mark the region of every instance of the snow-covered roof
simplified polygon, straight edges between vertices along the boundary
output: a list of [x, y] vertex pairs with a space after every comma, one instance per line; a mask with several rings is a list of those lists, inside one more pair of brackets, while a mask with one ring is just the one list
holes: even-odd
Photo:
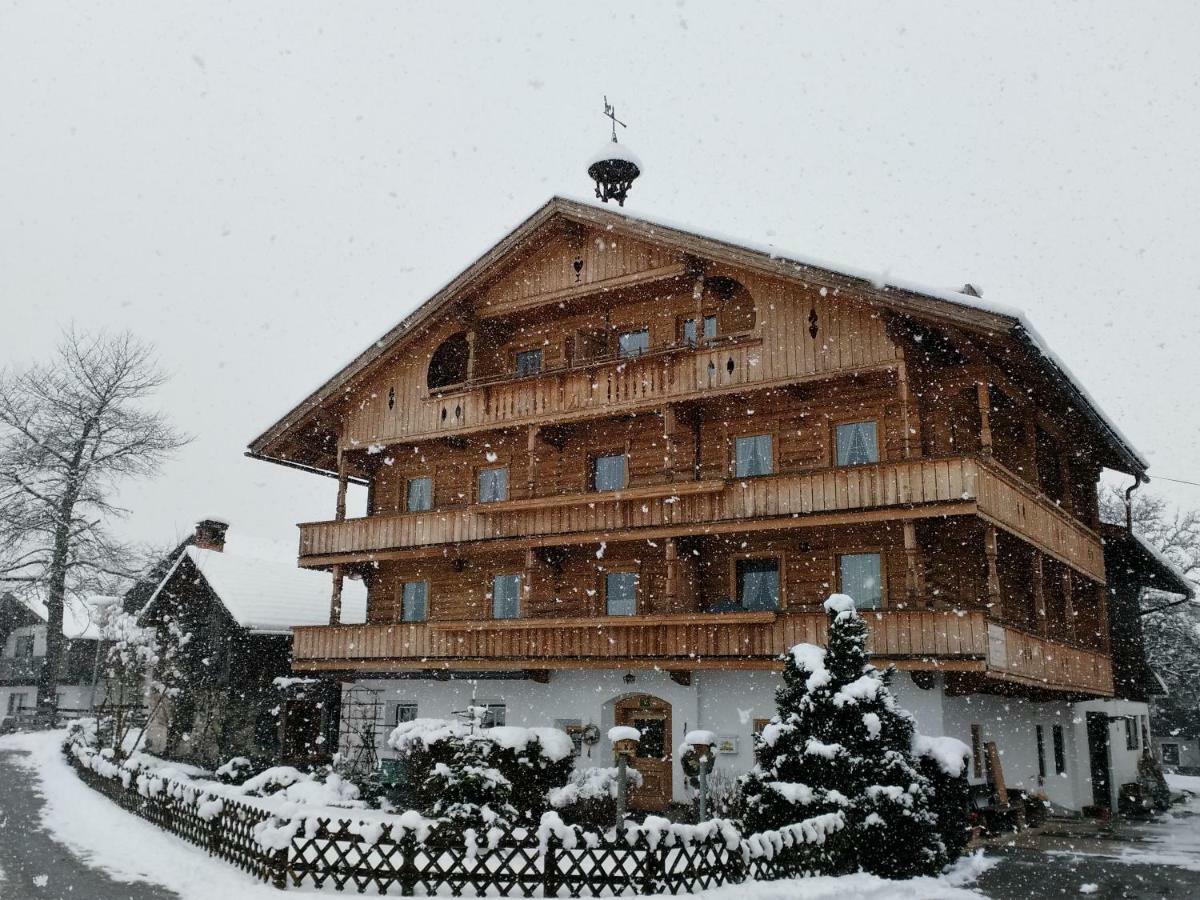
[[[329, 624], [331, 580], [328, 574], [298, 568], [293, 564], [189, 546], [181, 554], [149, 600], [142, 612], [151, 606], [165, 585], [173, 578], [184, 558], [190, 561], [238, 625], [255, 634], [290, 634], [291, 627]], [[346, 579], [343, 587], [341, 623], [358, 624], [366, 621], [366, 589], [360, 580]]]
[[[100, 636], [99, 630], [102, 608], [120, 603], [120, 598], [107, 595], [90, 595], [84, 598], [68, 597], [64, 602], [63, 627], [63, 636], [69, 640], [97, 640]], [[42, 600], [28, 598], [22, 602], [45, 623], [48, 619], [48, 610]]]
[[272, 455], [270, 444], [333, 396], [339, 396], [339, 387], [374, 364], [395, 344], [475, 278], [505, 258], [516, 247], [556, 214], [615, 227], [624, 224], [650, 231], [642, 236], [671, 242], [686, 237], [710, 244], [710, 250], [755, 254], [778, 271], [798, 277], [823, 272], [863, 282], [884, 293], [890, 290], [1000, 317], [1013, 336], [1024, 340], [1042, 357], [1050, 371], [1078, 398], [1084, 410], [1109, 436], [1140, 475], [1149, 464], [1032, 325], [1021, 308], [994, 302], [970, 293], [920, 283], [882, 273], [820, 259], [784, 249], [772, 243], [760, 243], [657, 217], [634, 216], [601, 204], [589, 198], [554, 196], [531, 216], [484, 251], [467, 267], [269, 428], [250, 444], [250, 455], [306, 467], [294, 459]]

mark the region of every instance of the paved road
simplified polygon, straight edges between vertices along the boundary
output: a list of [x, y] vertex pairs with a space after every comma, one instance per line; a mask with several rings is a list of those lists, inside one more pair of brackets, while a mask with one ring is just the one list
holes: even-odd
[[0, 753], [0, 872], [4, 873], [0, 885], [0, 897], [4, 900], [178, 900], [177, 895], [167, 889], [140, 882], [127, 883], [115, 881], [98, 869], [92, 868], [50, 837], [40, 826], [41, 798], [30, 785], [31, 773], [13, 764], [7, 750]]

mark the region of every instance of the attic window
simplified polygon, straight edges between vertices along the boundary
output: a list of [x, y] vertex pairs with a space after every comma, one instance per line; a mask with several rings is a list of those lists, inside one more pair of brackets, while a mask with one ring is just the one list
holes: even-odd
[[465, 332], [459, 332], [446, 339], [435, 350], [431, 356], [427, 376], [427, 387], [432, 390], [462, 383], [467, 376], [469, 353], [469, 346]]

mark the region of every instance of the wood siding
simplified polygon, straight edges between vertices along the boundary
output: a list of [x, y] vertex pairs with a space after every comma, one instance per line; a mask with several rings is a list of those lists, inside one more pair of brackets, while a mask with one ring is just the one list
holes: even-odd
[[[491, 511], [481, 504], [442, 512], [404, 514], [300, 525], [300, 557], [303, 565], [326, 565], [374, 553], [482, 541], [508, 541], [512, 547], [598, 541], [618, 534], [628, 539], [639, 539], [641, 528], [653, 534], [687, 534], [698, 526], [738, 528], [804, 527], [804, 517], [930, 506], [930, 515], [978, 513], [1097, 581], [1104, 582], [1103, 549], [1097, 536], [1061, 512], [1021, 481], [985, 459], [959, 457], [826, 469], [806, 473], [724, 481], [719, 489], [622, 499], [592, 493], [585, 502]], [[935, 505], [953, 506], [953, 510], [938, 510]]]

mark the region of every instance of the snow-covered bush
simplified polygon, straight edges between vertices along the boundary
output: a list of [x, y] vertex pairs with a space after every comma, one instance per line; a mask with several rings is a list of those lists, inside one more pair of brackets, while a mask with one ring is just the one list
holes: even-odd
[[[616, 815], [616, 801], [618, 793], [618, 769], [614, 767], [592, 767], [573, 772], [565, 785], [551, 790], [547, 797], [549, 804], [567, 823], [595, 830], [601, 830], [612, 826]], [[629, 790], [642, 786], [643, 780], [641, 773], [631, 767], [626, 768]]]
[[958, 859], [964, 851], [970, 836], [969, 783], [967, 777], [967, 763], [971, 751], [963, 742], [951, 737], [930, 737], [918, 734], [913, 737], [912, 750], [921, 772], [928, 780], [932, 790], [931, 807], [937, 818], [936, 828], [942, 847], [942, 864], [946, 865]]
[[547, 796], [551, 789], [566, 783], [572, 769], [573, 745], [568, 735], [559, 729], [507, 727], [481, 728], [477, 719], [472, 724], [435, 719], [419, 719], [399, 725], [390, 735], [387, 743], [399, 753], [406, 780], [406, 801], [426, 816], [447, 818], [474, 829], [500, 821], [536, 822], [547, 807]]
[[776, 831], [806, 820], [821, 822], [821, 841], [805, 844], [804, 867], [830, 875], [861, 869], [885, 877], [908, 877], [937, 871], [950, 855], [939, 836], [930, 780], [920, 771], [912, 749], [914, 730], [912, 717], [897, 705], [889, 689], [894, 670], [880, 671], [869, 663], [865, 647], [867, 630], [850, 597], [834, 594], [824, 604], [830, 619], [828, 649], [801, 643], [786, 654], [783, 682], [777, 690], [778, 713], [755, 740], [757, 764], [742, 783], [742, 815], [749, 832]]
[[223, 784], [241, 784], [258, 771], [262, 771], [263, 769], [256, 770], [251, 760], [247, 757], [237, 756], [228, 760], [214, 771], [214, 777]]

